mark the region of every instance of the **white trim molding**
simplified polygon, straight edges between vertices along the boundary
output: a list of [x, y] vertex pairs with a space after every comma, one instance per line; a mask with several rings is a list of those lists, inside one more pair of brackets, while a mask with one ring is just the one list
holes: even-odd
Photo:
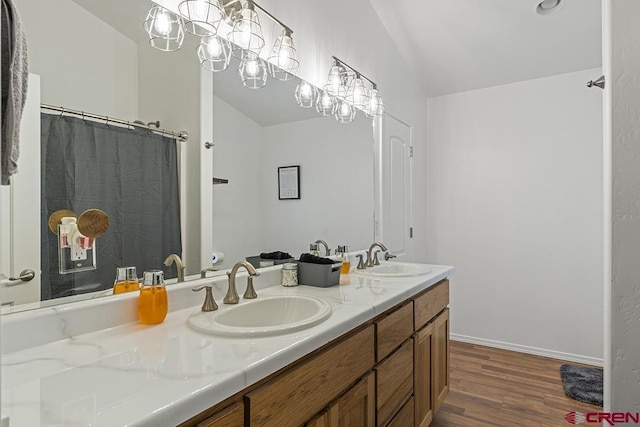
[[568, 353], [547, 349], [527, 346], [499, 341], [481, 338], [455, 334], [450, 334], [450, 339], [456, 341], [513, 351], [517, 352], [573, 362], [603, 367], [603, 359]]

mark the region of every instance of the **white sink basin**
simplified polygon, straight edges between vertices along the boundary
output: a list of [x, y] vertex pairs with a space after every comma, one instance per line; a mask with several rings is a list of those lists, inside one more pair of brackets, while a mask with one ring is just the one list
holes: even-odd
[[409, 277], [425, 275], [431, 272], [431, 270], [429, 266], [423, 264], [392, 262], [383, 262], [379, 265], [363, 270], [354, 270], [356, 274], [375, 277]]
[[259, 297], [253, 301], [245, 302], [232, 306], [222, 304], [219, 310], [211, 312], [201, 312], [191, 315], [188, 320], [188, 324], [195, 330], [214, 335], [241, 337], [269, 336], [289, 333], [309, 328], [326, 320], [331, 314], [331, 306], [324, 300], [308, 296], [291, 296]]

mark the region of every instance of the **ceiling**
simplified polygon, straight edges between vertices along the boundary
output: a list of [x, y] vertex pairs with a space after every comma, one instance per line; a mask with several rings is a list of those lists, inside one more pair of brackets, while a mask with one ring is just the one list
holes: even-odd
[[429, 97], [454, 93], [592, 68], [601, 67], [601, 0], [563, 0], [563, 6], [558, 12], [544, 16], [536, 14], [536, 7], [541, 0], [369, 0], [382, 23]]

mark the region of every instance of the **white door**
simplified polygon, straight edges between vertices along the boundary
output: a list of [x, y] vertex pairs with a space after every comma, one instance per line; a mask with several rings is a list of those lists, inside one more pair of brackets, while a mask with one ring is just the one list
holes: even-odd
[[[21, 123], [20, 138], [20, 155], [18, 163], [18, 173], [11, 178], [11, 186], [0, 186], [0, 302], [4, 305], [22, 304], [40, 301], [41, 253], [40, 243], [41, 239], [40, 232], [40, 172], [41, 157], [40, 148], [40, 76], [29, 74], [27, 98]], [[27, 281], [8, 279], [18, 277], [23, 270], [32, 270], [36, 273], [34, 279]]]
[[378, 134], [380, 141], [378, 149], [379, 157], [377, 163], [380, 169], [377, 181], [378, 191], [378, 198], [376, 218], [376, 240], [382, 241], [388, 248], [390, 252], [396, 255], [405, 255], [409, 248], [409, 241], [412, 237], [413, 232], [412, 228], [411, 207], [412, 200], [411, 175], [413, 149], [411, 139], [411, 127], [407, 124], [386, 113], [381, 120], [381, 128]]

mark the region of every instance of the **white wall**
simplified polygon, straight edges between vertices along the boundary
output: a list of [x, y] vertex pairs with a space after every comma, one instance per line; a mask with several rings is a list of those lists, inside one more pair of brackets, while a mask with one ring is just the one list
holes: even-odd
[[[351, 250], [367, 249], [373, 240], [373, 134], [371, 120], [360, 118], [349, 124], [341, 124], [332, 118], [320, 117], [319, 118], [266, 127], [264, 150], [262, 160], [263, 173], [261, 214], [265, 248], [270, 251], [284, 248], [297, 258], [300, 254], [309, 250], [309, 244], [319, 239], [326, 240], [333, 252], [340, 245], [348, 245]], [[279, 200], [277, 167], [300, 164], [300, 200]]]
[[[213, 250], [224, 252], [225, 261], [216, 266], [220, 268], [231, 268], [235, 262], [264, 251], [262, 221], [264, 213], [261, 208], [262, 204], [262, 167], [264, 136], [261, 126], [219, 98], [214, 96], [213, 119], [214, 127], [213, 132], [215, 144], [213, 151], [213, 177], [230, 179], [228, 184], [208, 185], [213, 194], [213, 210], [210, 214], [210, 220], [213, 227]], [[202, 260], [204, 265], [209, 260]]]
[[41, 102], [118, 118], [136, 120], [138, 112], [138, 88], [137, 47], [134, 42], [70, 0], [15, 0], [27, 35], [30, 72], [41, 75]]
[[638, 190], [640, 186], [640, 172], [639, 166], [640, 148], [638, 144], [640, 107], [640, 56], [637, 49], [640, 39], [637, 29], [637, 23], [640, 16], [640, 3], [634, 0], [605, 0], [603, 17], [604, 37], [604, 60], [606, 77], [605, 134], [605, 170], [607, 174], [605, 193], [605, 215], [607, 220], [607, 250], [605, 263], [607, 267], [605, 299], [606, 303], [605, 331], [606, 337], [605, 410], [640, 412], [640, 286], [638, 280], [640, 269], [638, 258], [640, 251], [640, 220]]
[[585, 82], [600, 75], [599, 68], [435, 98], [428, 99], [428, 176], [427, 185], [430, 262], [456, 265], [457, 270], [451, 292], [452, 336], [460, 339], [564, 358], [600, 363], [603, 357], [602, 292], [603, 263], [602, 197], [603, 191], [602, 152], [602, 92], [585, 87]]

